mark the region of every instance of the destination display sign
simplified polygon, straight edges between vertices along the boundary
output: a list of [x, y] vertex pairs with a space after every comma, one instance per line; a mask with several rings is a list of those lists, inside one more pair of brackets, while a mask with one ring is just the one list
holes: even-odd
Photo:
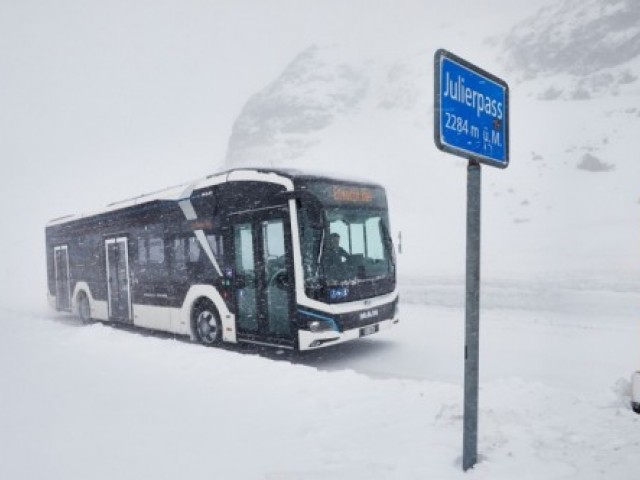
[[305, 182], [300, 186], [301, 190], [306, 190], [312, 193], [323, 205], [328, 206], [349, 205], [368, 208], [386, 208], [386, 197], [383, 189], [373, 185], [364, 185], [337, 183], [333, 183], [322, 181], [313, 181], [309, 182]]
[[434, 123], [435, 143], [440, 150], [496, 167], [507, 168], [509, 161], [509, 127], [508, 123], [509, 89], [506, 82], [445, 50], [441, 49], [435, 53], [434, 71], [435, 79]]

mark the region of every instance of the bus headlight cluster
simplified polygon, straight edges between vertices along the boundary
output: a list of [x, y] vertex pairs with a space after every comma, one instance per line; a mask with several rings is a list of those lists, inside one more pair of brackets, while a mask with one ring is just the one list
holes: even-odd
[[335, 323], [322, 320], [312, 320], [308, 322], [308, 327], [311, 332], [319, 332], [335, 330]]

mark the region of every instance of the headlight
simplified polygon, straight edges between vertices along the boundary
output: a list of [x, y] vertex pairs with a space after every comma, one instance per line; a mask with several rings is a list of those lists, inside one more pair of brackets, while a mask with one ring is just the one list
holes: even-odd
[[320, 332], [333, 330], [337, 330], [335, 323], [332, 321], [316, 320], [312, 320], [308, 322], [308, 327], [311, 332]]

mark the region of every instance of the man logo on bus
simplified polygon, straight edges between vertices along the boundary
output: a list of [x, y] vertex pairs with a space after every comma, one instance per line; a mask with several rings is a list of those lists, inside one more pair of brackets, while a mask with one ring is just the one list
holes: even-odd
[[374, 308], [374, 310], [365, 311], [360, 313], [360, 320], [365, 320], [373, 318], [378, 316], [379, 314], [378, 310]]

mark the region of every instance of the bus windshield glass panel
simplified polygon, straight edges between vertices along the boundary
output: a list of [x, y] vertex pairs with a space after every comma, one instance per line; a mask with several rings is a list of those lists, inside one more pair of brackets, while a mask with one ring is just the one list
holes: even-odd
[[331, 208], [326, 211], [328, 230], [321, 255], [320, 268], [327, 285], [335, 285], [344, 282], [354, 282], [364, 279], [373, 279], [386, 277], [392, 273], [392, 255], [387, 235], [387, 226], [386, 212], [374, 210], [366, 210], [347, 208]]

